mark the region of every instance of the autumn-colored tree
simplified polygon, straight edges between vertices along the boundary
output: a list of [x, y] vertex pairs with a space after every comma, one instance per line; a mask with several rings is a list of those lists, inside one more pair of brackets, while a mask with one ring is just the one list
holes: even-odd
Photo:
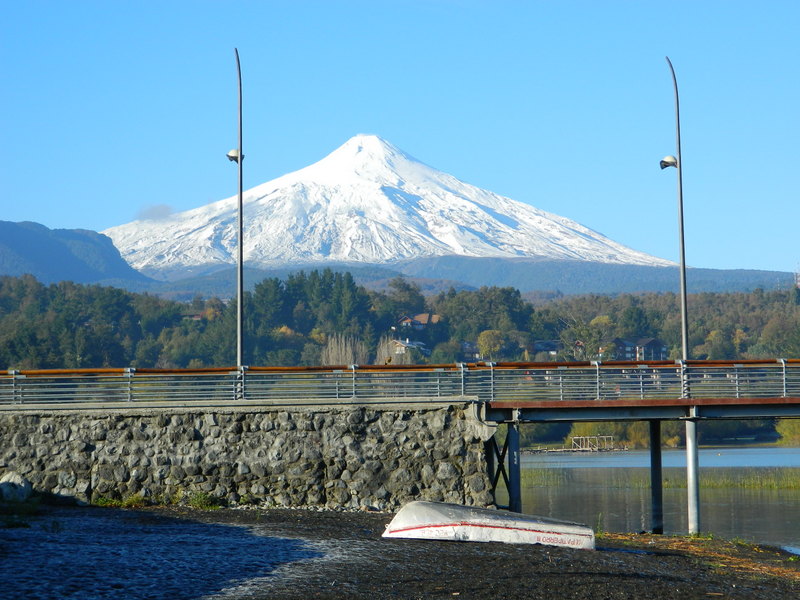
[[485, 330], [478, 335], [477, 344], [479, 351], [483, 357], [493, 361], [504, 345], [505, 340], [502, 332], [498, 330]]

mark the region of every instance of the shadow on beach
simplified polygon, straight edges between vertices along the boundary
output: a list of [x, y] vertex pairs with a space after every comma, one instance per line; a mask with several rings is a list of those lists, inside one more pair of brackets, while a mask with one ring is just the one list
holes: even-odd
[[263, 536], [254, 527], [193, 521], [147, 511], [89, 507], [43, 507], [39, 513], [10, 528], [0, 528], [0, 578], [5, 598], [86, 600], [112, 598], [143, 599], [185, 599], [212, 596], [252, 578], [266, 577], [283, 565], [320, 556], [319, 552], [302, 540]]

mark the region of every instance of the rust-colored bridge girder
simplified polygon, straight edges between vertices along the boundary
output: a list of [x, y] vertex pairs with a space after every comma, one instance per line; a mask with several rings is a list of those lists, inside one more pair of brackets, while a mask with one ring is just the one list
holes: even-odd
[[800, 417], [800, 397], [744, 398], [720, 398], [632, 399], [610, 400], [519, 401], [494, 401], [487, 405], [485, 416], [487, 421], [508, 422], [515, 420], [522, 422], [570, 421], [662, 420], [699, 419], [751, 419], [781, 417]]

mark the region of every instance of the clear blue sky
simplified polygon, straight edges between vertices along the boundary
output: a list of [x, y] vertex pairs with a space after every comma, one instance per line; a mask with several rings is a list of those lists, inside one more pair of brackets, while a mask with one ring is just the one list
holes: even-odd
[[413, 0], [117, 2], [4, 1], [0, 26], [1, 220], [36, 221], [53, 228], [102, 229], [131, 221], [152, 206], [168, 205], [177, 212], [236, 194], [236, 168], [224, 156], [236, 143], [236, 76], [234, 46], [240, 50], [244, 84], [245, 188], [316, 162], [357, 133], [377, 134], [426, 163], [473, 184], [575, 220], [633, 248], [677, 261], [676, 170], [659, 171], [659, 158], [676, 152], [672, 80], [664, 56], [672, 58], [680, 86], [687, 262], [690, 266], [794, 271], [800, 267], [799, 121], [800, 99], [800, 1], [499, 1]]

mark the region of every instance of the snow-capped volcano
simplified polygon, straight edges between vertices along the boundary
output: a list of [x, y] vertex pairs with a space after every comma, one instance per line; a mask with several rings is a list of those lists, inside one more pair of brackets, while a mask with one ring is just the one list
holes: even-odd
[[[380, 137], [358, 134], [321, 161], [243, 192], [244, 263], [256, 267], [330, 262], [386, 264], [408, 259], [448, 255], [479, 257], [530, 257], [653, 266], [670, 266], [674, 263], [627, 248], [571, 220], [476, 187], [419, 162]], [[112, 239], [124, 258], [135, 268], [156, 277], [236, 264], [237, 196], [157, 220], [139, 220], [103, 231]]]

